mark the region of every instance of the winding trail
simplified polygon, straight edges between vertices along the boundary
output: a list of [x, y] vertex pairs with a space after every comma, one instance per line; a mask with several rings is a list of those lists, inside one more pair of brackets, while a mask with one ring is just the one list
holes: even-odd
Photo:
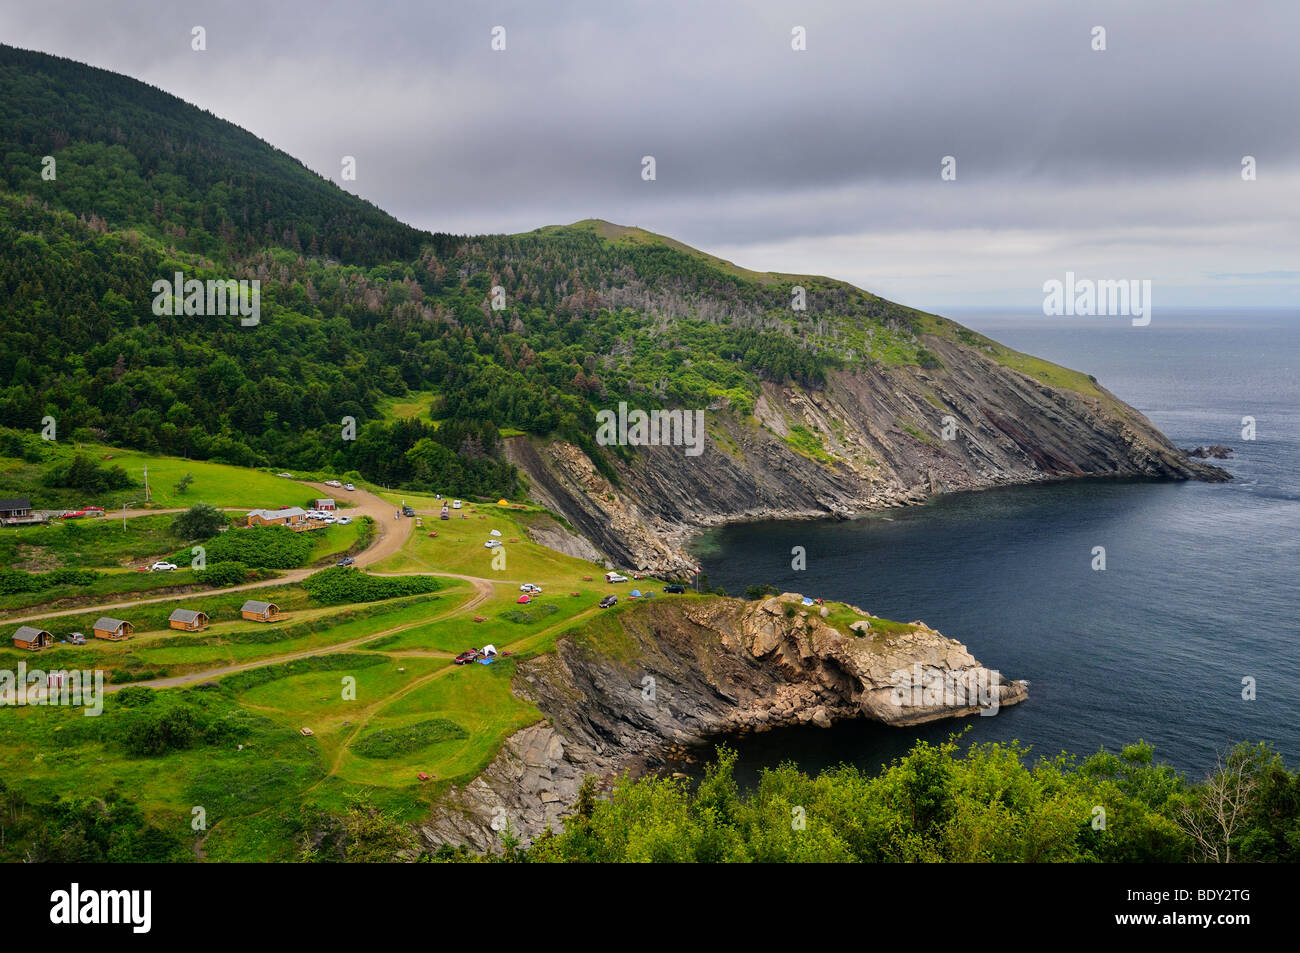
[[[394, 505], [367, 491], [358, 489], [348, 494], [346, 501], [357, 504], [347, 509], [347, 516], [369, 515], [375, 520], [375, 537], [367, 548], [355, 556], [357, 566], [362, 567], [376, 563], [400, 552], [412, 532], [413, 520], [404, 518], [399, 520], [393, 519]], [[219, 589], [202, 588], [193, 592], [150, 597], [2, 618], [3, 625], [17, 625], [34, 620], [129, 608], [148, 604], [209, 597], [215, 593], [222, 594], [297, 583], [318, 570], [319, 566], [286, 571], [274, 578]], [[325, 495], [334, 490], [321, 484], [304, 483], [301, 484]], [[184, 510], [141, 510], [138, 516], [180, 511]]]

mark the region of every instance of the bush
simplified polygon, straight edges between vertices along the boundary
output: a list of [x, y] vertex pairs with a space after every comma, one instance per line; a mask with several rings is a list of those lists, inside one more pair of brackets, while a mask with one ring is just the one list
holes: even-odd
[[434, 592], [440, 588], [438, 580], [430, 576], [385, 577], [370, 576], [354, 568], [342, 567], [332, 567], [314, 574], [303, 581], [302, 587], [314, 601], [329, 605], [351, 602], [366, 602]]
[[123, 468], [117, 465], [107, 468], [79, 452], [72, 460], [65, 463], [56, 463], [47, 470], [42, 480], [45, 486], [77, 489], [89, 493], [96, 493], [127, 488], [136, 485]]
[[192, 709], [178, 705], [164, 707], [150, 706], [136, 710], [134, 716], [122, 727], [119, 739], [129, 753], [144, 756], [154, 756], [191, 747], [200, 734], [200, 725]]
[[6, 569], [0, 571], [0, 594], [8, 594], [38, 592], [61, 585], [90, 585], [102, 575], [94, 570], [76, 569], [58, 569], [43, 573], [29, 573], [17, 570]]
[[237, 585], [247, 581], [249, 570], [244, 563], [236, 561], [225, 561], [209, 564], [205, 570], [195, 572], [195, 577], [203, 584], [214, 587], [225, 587]]
[[184, 513], [178, 515], [173, 521], [170, 528], [171, 535], [184, 540], [205, 540], [215, 536], [223, 525], [229, 525], [226, 516], [214, 506], [200, 502]]
[[212, 540], [206, 545], [207, 557], [210, 562], [238, 562], [250, 567], [289, 569], [299, 567], [311, 556], [312, 542], [307, 533], [297, 533], [283, 526], [268, 526], [245, 529], [233, 529]]
[[364, 757], [379, 759], [392, 758], [420, 750], [440, 741], [465, 738], [469, 735], [464, 728], [454, 722], [444, 718], [432, 718], [397, 728], [383, 729], [369, 734], [353, 745], [353, 751]]

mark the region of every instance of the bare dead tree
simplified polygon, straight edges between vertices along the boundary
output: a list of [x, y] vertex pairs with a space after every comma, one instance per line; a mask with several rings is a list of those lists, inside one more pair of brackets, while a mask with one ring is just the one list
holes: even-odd
[[1178, 810], [1176, 819], [1179, 825], [1194, 841], [1206, 861], [1217, 863], [1230, 863], [1232, 859], [1232, 842], [1245, 821], [1258, 780], [1252, 769], [1251, 759], [1243, 752], [1234, 752], [1225, 759], [1221, 754], [1216, 757], [1216, 770], [1199, 790], [1194, 801]]

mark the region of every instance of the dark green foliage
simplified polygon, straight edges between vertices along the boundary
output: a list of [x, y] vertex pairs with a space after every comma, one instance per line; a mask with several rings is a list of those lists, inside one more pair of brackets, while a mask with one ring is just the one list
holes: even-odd
[[216, 537], [206, 544], [208, 562], [238, 562], [247, 567], [289, 569], [301, 566], [311, 554], [312, 544], [309, 534], [296, 532], [286, 527], [273, 525], [231, 530]]
[[170, 528], [173, 535], [180, 539], [188, 541], [206, 540], [216, 535], [222, 526], [228, 525], [227, 517], [217, 508], [207, 503], [200, 503], [193, 506], [186, 512], [178, 515], [173, 521]]
[[195, 576], [203, 584], [214, 587], [225, 587], [238, 585], [248, 580], [249, 573], [248, 568], [244, 563], [236, 561], [224, 561], [208, 564], [207, 568], [201, 571], [196, 571]]
[[147, 822], [139, 808], [112, 792], [102, 798], [87, 796], [66, 797], [44, 802], [33, 802], [0, 780], [0, 816], [5, 835], [0, 841], [0, 860], [42, 863], [104, 863], [183, 862], [194, 858], [175, 831], [164, 830]]
[[[959, 755], [954, 742], [936, 746], [922, 742], [874, 777], [844, 765], [811, 778], [789, 764], [764, 772], [755, 791], [742, 795], [733, 779], [734, 753], [722, 748], [696, 789], [671, 778], [618, 782], [609, 800], [598, 799], [595, 786], [585, 784], [562, 834], [540, 837], [524, 858], [533, 861], [625, 862], [630, 861], [880, 861], [1163, 862], [1207, 859], [1206, 848], [1190, 835], [1194, 821], [1213, 831], [1198, 814], [1219, 801], [1208, 793], [1227, 784], [1239, 793], [1239, 821], [1223, 843], [1232, 845], [1233, 859], [1295, 861], [1300, 834], [1300, 773], [1290, 773], [1266, 746], [1239, 746], [1209, 781], [1190, 786], [1174, 770], [1154, 762], [1150, 746], [1139, 743], [1115, 755], [1103, 752], [1078, 765], [1066, 755], [1032, 764], [1017, 743], [978, 745]], [[1210, 836], [1209, 850], [1221, 849]]]
[[302, 586], [314, 601], [327, 605], [367, 602], [425, 593], [436, 592], [440, 587], [438, 580], [431, 576], [382, 577], [369, 575], [351, 567], [331, 567], [314, 574], [303, 581]]
[[[671, 243], [621, 240], [588, 223], [519, 235], [464, 237], [415, 231], [326, 181], [251, 135], [146, 85], [51, 56], [0, 48], [0, 352], [0, 423], [27, 432], [48, 412], [75, 438], [232, 463], [359, 473], [376, 482], [468, 496], [516, 496], [519, 479], [500, 451], [499, 428], [573, 440], [611, 480], [627, 451], [595, 446], [594, 413], [624, 400], [637, 408], [714, 406], [716, 413], [749, 414], [762, 380], [817, 385], [845, 361], [830, 332], [873, 337], [884, 353], [936, 367], [934, 358], [912, 338], [917, 326], [912, 312], [840, 283], [808, 277], [809, 311], [789, 311], [789, 280], [745, 273]], [[247, 329], [228, 316], [154, 316], [154, 282], [178, 272], [196, 279], [253, 278], [261, 282], [261, 323]], [[431, 419], [396, 423], [382, 419], [381, 405], [414, 390], [433, 393]], [[41, 158], [49, 154], [59, 162], [55, 181], [40, 179]], [[505, 290], [507, 309], [493, 312], [487, 301], [496, 284]], [[344, 416], [358, 421], [357, 440], [339, 439]], [[27, 441], [13, 449], [39, 455]]]
[[30, 573], [17, 570], [0, 569], [0, 594], [10, 594], [43, 591], [60, 585], [87, 585], [98, 579], [102, 574], [93, 570], [79, 569], [58, 569], [42, 573]]
[[88, 494], [93, 494], [111, 490], [123, 489], [136, 484], [121, 467], [117, 465], [106, 467], [83, 454], [78, 453], [69, 461], [52, 465], [46, 472], [42, 481], [46, 486], [81, 490]]
[[430, 718], [397, 728], [382, 729], [368, 734], [352, 745], [352, 751], [364, 757], [379, 759], [393, 758], [424, 749], [437, 742], [468, 737], [468, 732], [461, 726], [446, 718]]

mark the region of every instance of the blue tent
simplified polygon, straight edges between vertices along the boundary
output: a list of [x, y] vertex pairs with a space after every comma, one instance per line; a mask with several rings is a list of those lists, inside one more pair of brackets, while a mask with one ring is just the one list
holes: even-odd
[[641, 597], [642, 593], [639, 590], [635, 589], [630, 592], [630, 597], [635, 598]]

